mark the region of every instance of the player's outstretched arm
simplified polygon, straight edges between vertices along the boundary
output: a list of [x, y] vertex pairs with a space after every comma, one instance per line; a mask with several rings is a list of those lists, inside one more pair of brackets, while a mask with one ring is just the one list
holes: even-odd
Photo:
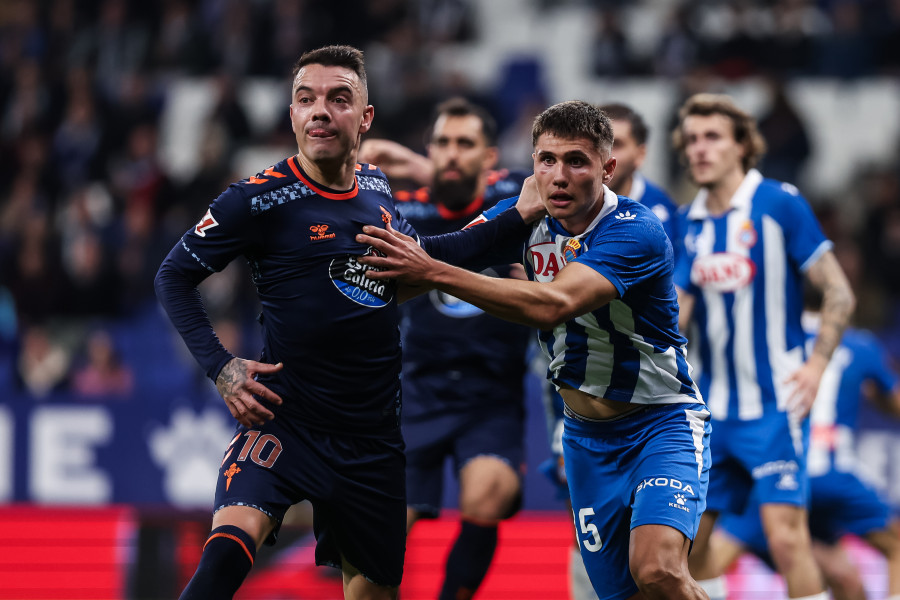
[[822, 293], [821, 324], [809, 357], [803, 365], [785, 381], [793, 385], [793, 390], [788, 402], [789, 409], [801, 416], [805, 417], [811, 408], [817, 392], [821, 378], [834, 351], [841, 342], [844, 330], [855, 307], [855, 297], [850, 285], [833, 252], [829, 250], [810, 266], [806, 274], [809, 282]]
[[370, 139], [362, 142], [357, 158], [359, 162], [372, 164], [377, 166], [390, 178], [408, 179], [422, 186], [430, 185], [433, 177], [434, 167], [430, 159], [415, 152], [398, 143], [389, 140], [379, 139]]
[[270, 374], [280, 371], [283, 367], [283, 363], [269, 364], [238, 358], [234, 358], [223, 367], [216, 379], [216, 387], [232, 415], [238, 422], [247, 427], [261, 425], [274, 418], [274, 414], [260, 403], [253, 395], [257, 395], [276, 405], [281, 405], [283, 401], [280, 397], [262, 384], [255, 380], [255, 376], [259, 374]]
[[367, 276], [376, 279], [396, 279], [402, 283], [436, 288], [477, 306], [497, 317], [545, 330], [604, 305], [618, 296], [618, 291], [610, 281], [588, 266], [572, 263], [563, 268], [552, 282], [544, 283], [489, 277], [450, 265], [431, 258], [414, 239], [397, 232], [389, 224], [387, 229], [366, 226], [356, 240], [371, 245], [384, 255], [360, 257], [360, 262], [378, 268], [378, 271], [367, 271]]

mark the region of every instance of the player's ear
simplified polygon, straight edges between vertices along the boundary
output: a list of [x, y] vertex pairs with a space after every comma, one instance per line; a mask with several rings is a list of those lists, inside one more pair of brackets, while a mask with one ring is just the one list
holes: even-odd
[[364, 110], [360, 127], [359, 132], [361, 134], [366, 133], [371, 127], [374, 117], [374, 106], [370, 105], [367, 105]]
[[612, 180], [616, 165], [617, 165], [617, 161], [615, 157], [611, 157], [603, 164], [603, 176], [602, 183], [607, 184]]
[[499, 149], [495, 146], [488, 147], [484, 163], [484, 170], [491, 170], [495, 168], [499, 160]]

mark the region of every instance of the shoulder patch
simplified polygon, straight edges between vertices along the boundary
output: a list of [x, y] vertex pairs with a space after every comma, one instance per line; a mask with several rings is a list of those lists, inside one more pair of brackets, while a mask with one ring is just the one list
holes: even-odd
[[794, 196], [799, 196], [800, 192], [798, 188], [792, 184], [786, 182], [782, 182], [780, 188], [785, 192]]
[[208, 230], [219, 225], [219, 224], [213, 216], [209, 208], [203, 217], [195, 226], [194, 233], [201, 237], [205, 237]]

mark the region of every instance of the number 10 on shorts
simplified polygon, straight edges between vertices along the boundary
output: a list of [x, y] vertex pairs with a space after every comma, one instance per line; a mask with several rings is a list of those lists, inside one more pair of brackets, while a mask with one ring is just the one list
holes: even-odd
[[585, 539], [581, 542], [589, 552], [596, 552], [600, 550], [602, 546], [602, 542], [596, 525], [587, 521], [587, 517], [595, 515], [594, 509], [589, 507], [579, 509], [578, 517], [581, 533], [585, 535], [589, 535], [591, 539]]

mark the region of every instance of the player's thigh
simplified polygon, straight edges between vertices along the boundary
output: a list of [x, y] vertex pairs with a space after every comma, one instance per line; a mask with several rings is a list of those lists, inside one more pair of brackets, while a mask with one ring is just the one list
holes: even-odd
[[399, 591], [399, 586], [386, 586], [380, 585], [368, 580], [359, 570], [345, 559], [342, 559], [342, 575], [344, 596], [346, 600], [397, 600]]
[[640, 581], [644, 575], [656, 572], [677, 573], [687, 577], [687, 560], [690, 547], [690, 540], [680, 531], [665, 525], [642, 525], [631, 530], [629, 549], [629, 567], [634, 578]]

